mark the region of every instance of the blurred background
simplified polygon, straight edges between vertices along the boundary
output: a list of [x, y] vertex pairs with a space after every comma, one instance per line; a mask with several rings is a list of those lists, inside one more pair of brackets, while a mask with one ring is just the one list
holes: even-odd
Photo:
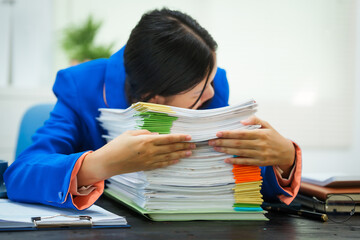
[[51, 90], [57, 71], [74, 64], [74, 53], [69, 53], [64, 45], [72, 29], [86, 25], [91, 15], [95, 28], [93, 44], [114, 53], [124, 45], [132, 29], [144, 13], [152, 9], [166, 7], [186, 12], [193, 17], [210, 32], [219, 45], [217, 52], [219, 66], [226, 69], [230, 87], [230, 104], [253, 97], [259, 104], [258, 116], [267, 121], [284, 136], [298, 143], [303, 151], [303, 169], [304, 173], [324, 172], [357, 174], [360, 167], [360, 57], [359, 42], [360, 32], [359, 1], [351, 0], [177, 0], [0, 0], [0, 159], [13, 161], [19, 125], [22, 115], [27, 108], [37, 103], [55, 102], [55, 98]]

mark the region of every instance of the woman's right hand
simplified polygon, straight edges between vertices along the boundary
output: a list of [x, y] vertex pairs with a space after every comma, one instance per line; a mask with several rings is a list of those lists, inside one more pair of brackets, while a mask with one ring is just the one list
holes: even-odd
[[191, 156], [192, 150], [196, 147], [194, 143], [185, 142], [191, 140], [191, 136], [183, 134], [169, 134], [161, 135], [152, 133], [146, 130], [134, 130], [125, 132], [102, 147], [86, 156], [77, 175], [78, 181], [78, 186], [83, 186], [92, 184], [119, 174], [148, 170], [164, 167], [177, 163], [179, 159]]

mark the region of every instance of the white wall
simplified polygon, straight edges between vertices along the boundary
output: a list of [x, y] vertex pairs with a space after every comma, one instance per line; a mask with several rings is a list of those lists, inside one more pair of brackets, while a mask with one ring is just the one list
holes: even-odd
[[0, 1], [0, 158], [11, 162], [14, 157], [15, 148], [20, 120], [26, 109], [35, 104], [41, 102], [54, 102], [55, 100], [51, 90], [55, 74], [53, 70], [53, 55], [54, 44], [52, 30], [53, 32], [53, 2], [46, 0], [17, 0], [11, 5], [8, 4], [9, 1]]
[[[210, 27], [212, 20], [212, 13], [209, 11], [213, 1], [209, 0], [199, 0], [195, 1], [191, 0], [135, 0], [131, 1], [121, 0], [78, 0], [74, 1], [70, 0], [54, 0], [54, 12], [56, 40], [61, 41], [61, 31], [70, 24], [76, 24], [84, 21], [91, 13], [96, 19], [104, 21], [96, 41], [106, 43], [115, 42], [115, 50], [120, 49], [126, 42], [131, 31], [135, 26], [145, 12], [158, 8], [166, 7], [179, 10], [184, 11], [193, 16], [205, 27]], [[56, 69], [64, 68], [69, 64], [64, 53], [57, 44], [55, 60]]]
[[[360, 36], [359, 3], [354, 0], [341, 1], [337, 0], [273, 0], [269, 1], [263, 0], [170, 0], [135, 0], [131, 1], [119, 0], [53, 0], [50, 15], [42, 15], [52, 21], [50, 37], [46, 38], [52, 48], [52, 53], [42, 55], [51, 65], [44, 65], [43, 69], [50, 76], [47, 83], [40, 80], [36, 84], [49, 88], [58, 69], [67, 67], [69, 63], [60, 47], [62, 29], [69, 24], [75, 24], [83, 20], [90, 14], [103, 21], [103, 26], [97, 41], [106, 43], [115, 41], [115, 50], [124, 45], [131, 30], [145, 11], [165, 6], [186, 12], [192, 16], [213, 35], [218, 44], [218, 65], [226, 68], [231, 88], [231, 103], [250, 97], [256, 99], [259, 104], [258, 116], [268, 121], [285, 136], [297, 142], [302, 146], [304, 159], [304, 172], [342, 171], [356, 174], [360, 166], [360, 150], [356, 150], [360, 143], [360, 110], [359, 61], [360, 54], [357, 42]], [[12, 106], [5, 96], [0, 104], [0, 109], [10, 111], [3, 106]], [[9, 130], [7, 135], [0, 132], [0, 143], [3, 144], [9, 136]], [[16, 103], [24, 107], [27, 101], [19, 97]], [[49, 26], [45, 24], [45, 34], [49, 34]], [[51, 101], [52, 97], [50, 93], [46, 99]], [[7, 155], [0, 151], [0, 158]], [[38, 68], [35, 72], [43, 72]], [[9, 151], [13, 146], [7, 146]]]
[[1, 32], [0, 37], [0, 54], [0, 67], [0, 87], [4, 87], [8, 84], [9, 78], [9, 70], [10, 66], [9, 62], [10, 38], [11, 33], [10, 35], [11, 10], [11, 6], [9, 5], [0, 5], [0, 28]]
[[52, 12], [52, 1], [46, 0], [16, 0], [14, 5], [13, 18], [13, 30], [12, 47], [13, 59], [12, 66], [13, 70], [12, 75], [13, 76], [12, 85], [17, 88], [30, 88], [40, 86], [51, 86], [53, 75], [52, 71], [53, 63], [53, 37], [52, 33], [53, 29]]

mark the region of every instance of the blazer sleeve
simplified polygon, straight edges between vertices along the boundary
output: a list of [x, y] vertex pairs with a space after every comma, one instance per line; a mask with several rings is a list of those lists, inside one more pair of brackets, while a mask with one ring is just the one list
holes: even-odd
[[261, 192], [263, 196], [265, 201], [270, 202], [276, 202], [281, 201], [288, 205], [290, 204], [297, 195], [299, 191], [300, 187], [302, 167], [302, 155], [300, 147], [295, 143], [293, 143], [295, 150], [295, 163], [292, 170], [293, 176], [287, 186], [282, 186], [279, 182], [279, 173], [275, 173], [274, 167], [270, 166], [266, 167], [261, 167], [261, 174], [263, 178], [263, 182]]
[[[81, 132], [81, 121], [75, 110], [79, 108], [79, 101], [77, 95], [75, 83], [65, 69], [58, 73], [53, 89], [58, 100], [48, 119], [40, 129], [32, 136], [33, 144], [17, 157], [4, 174], [4, 178], [6, 185], [9, 199], [16, 201], [35, 203], [39, 203], [66, 208], [75, 208], [73, 201], [73, 196], [69, 193], [69, 189], [72, 172], [77, 161], [86, 151], [77, 152], [81, 147], [81, 141], [85, 136]], [[102, 193], [97, 193], [99, 197]]]

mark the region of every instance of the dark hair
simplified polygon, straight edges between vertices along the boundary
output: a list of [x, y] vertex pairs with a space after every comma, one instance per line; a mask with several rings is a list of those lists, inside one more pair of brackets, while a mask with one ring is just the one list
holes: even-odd
[[[188, 15], [178, 11], [173, 11], [165, 8], [160, 10], [154, 10], [143, 15], [140, 21], [132, 31], [124, 51], [124, 63], [126, 74], [126, 84], [127, 94], [130, 102], [143, 101], [147, 101], [156, 95], [165, 96], [171, 96], [192, 89], [207, 76], [207, 81], [215, 65], [214, 61], [217, 44], [208, 32], [198, 24], [198, 22]], [[205, 88], [205, 84], [201, 94], [193, 106], [198, 102]]]

